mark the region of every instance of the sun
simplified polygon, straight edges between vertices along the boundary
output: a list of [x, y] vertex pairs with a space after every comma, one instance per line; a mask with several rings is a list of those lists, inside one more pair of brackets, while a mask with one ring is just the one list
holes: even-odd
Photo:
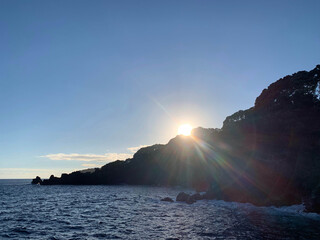
[[181, 135], [189, 136], [190, 135], [192, 130], [192, 126], [189, 124], [182, 124], [184, 125], [180, 125], [178, 129], [178, 134]]

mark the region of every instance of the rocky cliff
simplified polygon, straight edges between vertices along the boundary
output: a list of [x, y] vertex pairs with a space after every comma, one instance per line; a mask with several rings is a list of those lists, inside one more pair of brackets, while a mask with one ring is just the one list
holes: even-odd
[[51, 176], [49, 180], [44, 180], [40, 183], [44, 185], [55, 184], [136, 184], [159, 185], [181, 185], [193, 187], [200, 190], [208, 189], [215, 198], [233, 201], [250, 202], [259, 205], [285, 205], [299, 203], [304, 199], [315, 202], [316, 190], [320, 182], [320, 64], [314, 69], [308, 72], [303, 71], [284, 77], [273, 83], [258, 96], [253, 107], [243, 111], [239, 111], [226, 118], [221, 129], [210, 129], [198, 128], [193, 130], [191, 137], [179, 136], [172, 139], [165, 145], [155, 145], [141, 149], [130, 159], [112, 162], [92, 172], [74, 172], [70, 174], [64, 174], [59, 178]]

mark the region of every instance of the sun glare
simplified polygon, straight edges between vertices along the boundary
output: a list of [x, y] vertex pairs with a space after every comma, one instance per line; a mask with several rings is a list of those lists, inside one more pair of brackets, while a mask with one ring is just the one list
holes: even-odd
[[190, 135], [192, 130], [192, 126], [188, 124], [184, 124], [180, 126], [179, 126], [178, 130], [178, 134], [181, 135], [189, 136]]

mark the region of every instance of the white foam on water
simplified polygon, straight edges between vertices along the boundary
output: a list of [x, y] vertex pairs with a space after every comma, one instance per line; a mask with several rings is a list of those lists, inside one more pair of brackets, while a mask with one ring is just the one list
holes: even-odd
[[320, 80], [317, 84], [316, 88], [315, 89], [314, 95], [316, 96], [317, 100], [320, 100]]

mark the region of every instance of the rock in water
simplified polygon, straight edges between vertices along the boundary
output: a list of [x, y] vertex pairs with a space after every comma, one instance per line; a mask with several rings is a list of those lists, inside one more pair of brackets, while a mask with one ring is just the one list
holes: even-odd
[[187, 194], [183, 192], [181, 192], [177, 195], [176, 200], [176, 201], [185, 202], [189, 204], [191, 204], [197, 201], [198, 200], [199, 200], [203, 199], [201, 195], [198, 193], [196, 193], [192, 195]]
[[306, 208], [306, 212], [311, 212], [320, 213], [320, 185], [311, 193], [313, 194], [309, 197], [307, 199], [306, 197], [304, 203]]
[[207, 191], [203, 196], [202, 194], [202, 199], [211, 200], [215, 199], [215, 195], [213, 191], [211, 190]]
[[190, 196], [189, 196], [186, 201], [186, 203], [191, 204], [192, 204], [196, 202], [195, 194]]
[[181, 192], [177, 195], [176, 200], [177, 201], [186, 202], [190, 196], [190, 195], [183, 192]]
[[166, 198], [161, 199], [161, 201], [172, 202], [174, 202], [174, 200], [169, 197], [164, 197]]
[[201, 200], [204, 198], [198, 193], [193, 194], [192, 196], [196, 201]]
[[34, 184], [42, 184], [42, 181], [40, 177], [38, 176], [34, 179], [33, 179], [31, 183]]

